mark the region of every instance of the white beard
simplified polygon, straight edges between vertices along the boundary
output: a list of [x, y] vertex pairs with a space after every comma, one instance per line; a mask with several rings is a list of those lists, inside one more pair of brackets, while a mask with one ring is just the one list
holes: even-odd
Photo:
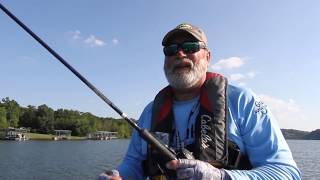
[[186, 60], [192, 64], [191, 68], [189, 72], [177, 73], [174, 72], [175, 67], [179, 64], [179, 60], [175, 62], [170, 69], [165, 65], [164, 66], [164, 70], [167, 80], [170, 85], [171, 86], [177, 89], [181, 89], [190, 88], [194, 86], [206, 75], [208, 63], [206, 59], [200, 59], [197, 64], [194, 64], [190, 59]]

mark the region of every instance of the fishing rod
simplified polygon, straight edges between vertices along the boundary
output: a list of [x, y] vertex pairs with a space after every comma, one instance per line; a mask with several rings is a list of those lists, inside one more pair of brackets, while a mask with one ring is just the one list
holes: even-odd
[[169, 160], [173, 160], [177, 159], [175, 152], [171, 150], [160, 142], [147, 130], [143, 128], [140, 128], [135, 121], [135, 120], [128, 118], [128, 116], [123, 112], [113, 103], [100, 91], [84, 77], [75, 69], [63, 58], [56, 52], [38, 36], [30, 29], [23, 23], [13, 14], [4, 6], [0, 2], [0, 8], [13, 20], [38, 42], [55, 57], [75, 75], [86, 85], [97, 95], [114, 110], [124, 119], [135, 129], [138, 131], [139, 135], [156, 149]]

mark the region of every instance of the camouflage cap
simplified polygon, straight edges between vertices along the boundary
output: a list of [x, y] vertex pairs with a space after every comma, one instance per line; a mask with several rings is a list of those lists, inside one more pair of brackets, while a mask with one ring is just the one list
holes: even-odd
[[207, 38], [203, 30], [198, 27], [195, 26], [187, 23], [183, 23], [179, 25], [178, 26], [171, 30], [165, 35], [163, 39], [162, 44], [164, 46], [168, 45], [169, 41], [173, 36], [181, 33], [185, 33], [189, 34], [196, 39], [205, 43], [206, 47], [207, 45]]

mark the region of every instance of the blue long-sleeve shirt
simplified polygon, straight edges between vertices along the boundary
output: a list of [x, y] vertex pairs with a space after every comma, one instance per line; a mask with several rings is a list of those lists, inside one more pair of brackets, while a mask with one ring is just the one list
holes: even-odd
[[[293, 158], [290, 150], [274, 117], [264, 103], [252, 92], [248, 90], [231, 85], [228, 85], [227, 91], [228, 103], [228, 139], [236, 143], [239, 147], [242, 153], [247, 154], [254, 169], [250, 170], [226, 170], [226, 173], [233, 179], [301, 179], [301, 175]], [[141, 165], [142, 161], [146, 159], [147, 149], [147, 143], [134, 131], [132, 137], [127, 153], [122, 162], [118, 168], [123, 179], [146, 179], [143, 175], [143, 170]], [[198, 103], [199, 97], [186, 101], [173, 102], [173, 110], [175, 118], [175, 126], [179, 133], [179, 138], [185, 145], [193, 143], [194, 139], [186, 136], [186, 129], [195, 123], [199, 108]], [[153, 101], [144, 108], [144, 110], [139, 119], [139, 126], [150, 130]], [[190, 118], [190, 111], [196, 107], [194, 115]]]

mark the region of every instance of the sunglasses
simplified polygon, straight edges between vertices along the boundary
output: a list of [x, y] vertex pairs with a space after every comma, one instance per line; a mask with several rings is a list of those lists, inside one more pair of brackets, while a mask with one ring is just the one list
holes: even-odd
[[181, 48], [183, 52], [187, 54], [191, 54], [197, 52], [202, 48], [202, 49], [206, 49], [206, 45], [202, 42], [185, 42], [181, 44], [173, 44], [166, 46], [163, 49], [163, 53], [164, 51], [165, 56], [172, 56], [177, 54], [180, 48]]

